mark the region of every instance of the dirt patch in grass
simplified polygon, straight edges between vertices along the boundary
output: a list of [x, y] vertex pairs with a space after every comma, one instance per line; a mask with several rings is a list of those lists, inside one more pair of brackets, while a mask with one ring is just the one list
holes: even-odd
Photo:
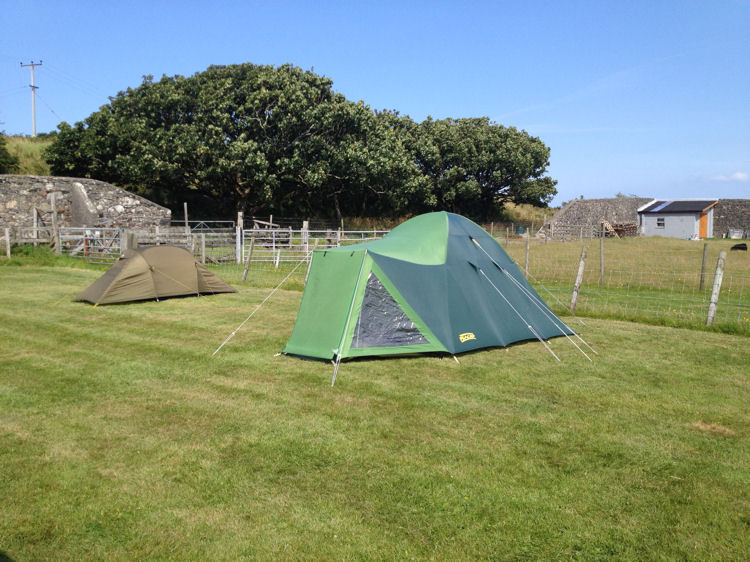
[[715, 423], [707, 424], [701, 421], [692, 422], [691, 426], [701, 431], [718, 434], [725, 435], [735, 435], [735, 432], [732, 430]]

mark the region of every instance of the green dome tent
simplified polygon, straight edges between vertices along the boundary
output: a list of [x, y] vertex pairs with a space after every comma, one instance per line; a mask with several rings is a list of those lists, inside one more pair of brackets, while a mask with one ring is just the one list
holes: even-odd
[[197, 296], [201, 294], [236, 292], [234, 288], [227, 284], [194, 259], [193, 255], [186, 249], [172, 246], [162, 245], [129, 250], [102, 276], [77, 296], [74, 300], [89, 302], [95, 305], [130, 302], [180, 296]]
[[490, 235], [472, 221], [453, 213], [437, 212], [418, 216], [401, 224], [380, 240], [314, 252], [307, 282], [294, 328], [283, 353], [338, 362], [344, 358], [405, 353], [440, 352], [455, 354], [480, 348], [502, 346], [527, 339], [545, 339], [574, 333], [547, 306], [526, 280], [510, 257]]

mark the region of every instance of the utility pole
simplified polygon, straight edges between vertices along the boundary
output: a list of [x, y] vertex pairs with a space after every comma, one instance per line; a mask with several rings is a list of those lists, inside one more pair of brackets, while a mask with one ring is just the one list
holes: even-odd
[[32, 60], [30, 64], [26, 64], [20, 63], [22, 67], [30, 67], [31, 73], [31, 82], [30, 86], [31, 90], [32, 112], [32, 137], [36, 137], [36, 122], [35, 99], [35, 90], [39, 87], [35, 86], [34, 77], [34, 67], [43, 65], [41, 59], [37, 64]]

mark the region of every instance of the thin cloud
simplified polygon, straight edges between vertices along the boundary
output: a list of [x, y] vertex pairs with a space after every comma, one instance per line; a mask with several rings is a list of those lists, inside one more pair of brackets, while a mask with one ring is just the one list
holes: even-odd
[[713, 178], [718, 181], [725, 182], [750, 182], [750, 173], [744, 172], [736, 172], [728, 176], [724, 175], [715, 176], [717, 177]]
[[611, 92], [621, 90], [643, 81], [643, 72], [648, 69], [657, 68], [665, 63], [685, 57], [686, 53], [679, 53], [651, 59], [629, 67], [611, 72], [593, 80], [579, 89], [559, 97], [515, 109], [498, 116], [499, 121], [522, 114], [542, 110], [547, 110], [572, 103], [584, 101], [598, 96], [607, 95]]

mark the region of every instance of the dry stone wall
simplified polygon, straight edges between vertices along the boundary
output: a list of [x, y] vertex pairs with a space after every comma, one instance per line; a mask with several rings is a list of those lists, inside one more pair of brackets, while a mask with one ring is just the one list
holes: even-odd
[[96, 180], [79, 178], [36, 176], [0, 175], [0, 227], [28, 227], [33, 225], [35, 211], [43, 223], [50, 225], [54, 199], [59, 225], [76, 227], [91, 226], [133, 229], [148, 229], [157, 226], [168, 226], [171, 221], [171, 211], [146, 199], [107, 183]]
[[560, 238], [575, 235], [583, 229], [583, 236], [590, 235], [600, 229], [602, 221], [607, 221], [612, 224], [637, 224], [638, 220], [637, 209], [652, 200], [652, 198], [628, 197], [618, 197], [616, 198], [592, 199], [584, 199], [574, 200], [564, 205], [562, 209], [556, 213], [546, 226], [545, 233], [554, 238]]
[[715, 237], [721, 237], [726, 235], [730, 229], [739, 229], [743, 230], [745, 236], [750, 236], [750, 199], [720, 199], [714, 209], [714, 227], [713, 231]]

